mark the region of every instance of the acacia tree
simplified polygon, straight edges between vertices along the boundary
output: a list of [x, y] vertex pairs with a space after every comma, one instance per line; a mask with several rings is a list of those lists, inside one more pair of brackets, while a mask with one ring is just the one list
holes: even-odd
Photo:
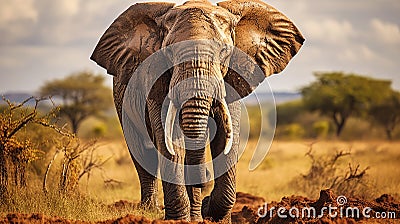
[[389, 95], [390, 89], [391, 81], [374, 79], [353, 74], [346, 74], [342, 72], [327, 72], [325, 73], [315, 73], [317, 80], [309, 85], [301, 89], [301, 91], [305, 105], [310, 111], [318, 111], [323, 115], [325, 115], [331, 118], [336, 127], [336, 135], [339, 137], [347, 121], [350, 116], [365, 116], [372, 104], [375, 104], [380, 102]]
[[[51, 122], [55, 115], [57, 108], [51, 109], [48, 113], [42, 114], [38, 111], [39, 103], [48, 99], [43, 98], [37, 98], [31, 97], [25, 100], [21, 103], [13, 103], [9, 100], [3, 97], [5, 104], [1, 109], [0, 114], [0, 196], [2, 199], [0, 205], [9, 202], [8, 194], [9, 192], [10, 184], [19, 187], [26, 187], [27, 183], [27, 179], [26, 175], [28, 170], [28, 165], [32, 162], [41, 158], [44, 152], [42, 151], [44, 142], [48, 140], [42, 139], [38, 142], [33, 140], [33, 139], [20, 136], [21, 133], [26, 134], [27, 129], [30, 129], [35, 123], [55, 131], [62, 136], [71, 137], [73, 136], [67, 132], [65, 132], [63, 128], [59, 128]], [[25, 105], [30, 101], [35, 101], [35, 102], [32, 108]], [[40, 145], [42, 149], [37, 148]], [[34, 128], [37, 132], [37, 127]]]
[[306, 107], [305, 109], [303, 103], [300, 99], [299, 101], [295, 100], [297, 101], [291, 101], [286, 103], [280, 104], [276, 106], [277, 121], [277, 125], [282, 125], [294, 123], [298, 117], [302, 115], [306, 112]]
[[372, 105], [369, 111], [369, 115], [373, 122], [383, 127], [387, 136], [388, 140], [392, 140], [392, 134], [398, 124], [400, 124], [400, 92], [398, 92], [391, 90], [389, 96], [385, 98], [382, 102]]
[[84, 120], [90, 116], [98, 116], [103, 111], [112, 107], [112, 96], [111, 89], [104, 85], [104, 77], [101, 75], [95, 75], [89, 72], [84, 71], [70, 75], [63, 79], [58, 79], [45, 83], [45, 85], [41, 87], [40, 94], [44, 96], [53, 96], [53, 98], [61, 100], [60, 110], [60, 114], [69, 120], [71, 127], [73, 133], [77, 133], [80, 125]]

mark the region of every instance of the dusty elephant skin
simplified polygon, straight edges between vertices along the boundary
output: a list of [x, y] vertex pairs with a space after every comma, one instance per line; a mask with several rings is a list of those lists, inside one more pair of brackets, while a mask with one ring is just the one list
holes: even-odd
[[[272, 7], [260, 1], [237, 1], [220, 2], [215, 6], [206, 1], [189, 1], [178, 7], [171, 3], [141, 3], [133, 5], [117, 18], [102, 36], [91, 57], [96, 62], [114, 76], [114, 100], [120, 120], [126, 130], [130, 132], [127, 142], [140, 179], [141, 191], [141, 204], [150, 208], [157, 206], [156, 196], [157, 190], [156, 177], [152, 174], [159, 168], [161, 175], [164, 197], [165, 219], [199, 220], [207, 218], [217, 221], [231, 222], [231, 211], [236, 199], [235, 177], [239, 138], [240, 99], [248, 95], [268, 76], [281, 72], [300, 48], [304, 40], [300, 32], [289, 19]], [[215, 179], [213, 192], [201, 202], [201, 185], [208, 181], [205, 168], [201, 166], [205, 161], [205, 147], [210, 118], [214, 121], [215, 135], [210, 144], [213, 161]], [[148, 69], [138, 69], [143, 62], [161, 50], [163, 55], [172, 66], [159, 75], [149, 71], [154, 67], [165, 66], [156, 63]], [[250, 59], [238, 56], [232, 61], [234, 49], [238, 49]], [[151, 161], [144, 164], [136, 155], [140, 155], [146, 161]], [[188, 165], [193, 165], [198, 168], [185, 170]], [[223, 174], [215, 174], [220, 169], [224, 170]], [[174, 125], [176, 120], [179, 124], [180, 130]], [[160, 155], [168, 160], [159, 160]], [[125, 115], [124, 110], [132, 111]], [[130, 121], [124, 123], [125, 117]]]

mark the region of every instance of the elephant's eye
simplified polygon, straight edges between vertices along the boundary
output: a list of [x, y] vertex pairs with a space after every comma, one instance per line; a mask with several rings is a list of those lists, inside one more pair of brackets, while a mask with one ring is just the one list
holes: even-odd
[[224, 45], [221, 50], [220, 54], [220, 58], [221, 62], [225, 62], [227, 60], [231, 53], [232, 49], [233, 48], [227, 45]]
[[170, 60], [172, 59], [174, 55], [173, 56], [173, 52], [171, 48], [172, 47], [166, 47], [163, 51], [164, 56], [168, 58]]

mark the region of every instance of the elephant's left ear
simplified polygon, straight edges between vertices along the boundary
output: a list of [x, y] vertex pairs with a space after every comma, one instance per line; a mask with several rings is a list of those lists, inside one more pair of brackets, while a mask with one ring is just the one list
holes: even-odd
[[139, 64], [156, 51], [160, 49], [162, 41], [162, 29], [156, 24], [156, 19], [164, 14], [175, 5], [172, 3], [165, 3], [156, 2], [152, 3], [138, 3], [133, 5], [124, 12], [113, 22], [100, 39], [91, 56], [91, 59], [107, 70], [108, 73], [115, 76], [130, 76]]
[[[281, 72], [287, 65], [292, 57], [294, 57], [302, 45], [305, 39], [295, 25], [284, 15], [271, 6], [261, 1], [255, 0], [232, 0], [218, 3], [218, 5], [226, 9], [232, 13], [240, 17], [240, 19], [235, 29], [235, 46], [248, 55], [251, 59], [255, 61], [261, 69], [264, 76], [256, 78], [254, 77], [242, 77], [247, 80], [252, 80], [256, 79], [260, 82], [266, 77]], [[259, 83], [248, 83], [248, 85], [240, 84], [243, 86], [247, 86], [247, 90], [236, 88], [234, 83], [232, 83], [241, 96], [246, 95], [252, 92]], [[233, 74], [231, 70], [228, 75], [234, 76], [239, 74]], [[226, 77], [227, 82], [234, 77]], [[240, 74], [240, 76], [246, 76], [246, 74]]]

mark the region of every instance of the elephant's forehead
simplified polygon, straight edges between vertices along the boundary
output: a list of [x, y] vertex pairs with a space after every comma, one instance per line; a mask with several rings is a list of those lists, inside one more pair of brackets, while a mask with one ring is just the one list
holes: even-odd
[[213, 5], [207, 1], [203, 1], [199, 0], [200, 1], [190, 1], [186, 2], [182, 5], [176, 6], [173, 11], [179, 15], [189, 14], [190, 15], [194, 16], [199, 15], [199, 13], [208, 17], [216, 17], [220, 19], [224, 18], [225, 20], [229, 21], [233, 19], [233, 15], [227, 10], [224, 8], [217, 6]]
[[183, 9], [188, 8], [198, 8], [211, 9], [211, 11], [214, 7], [211, 3], [205, 0], [191, 0], [193, 1], [188, 1], [181, 5], [175, 7], [175, 8], [179, 8]]
[[209, 4], [205, 4], [201, 2], [190, 2], [183, 5], [177, 6], [169, 11], [164, 18], [164, 23], [169, 31], [165, 43], [175, 43], [186, 40], [197, 39], [213, 39], [228, 44], [232, 44], [231, 30], [232, 31], [235, 18], [229, 11], [221, 7]]
[[183, 5], [197, 4], [208, 5], [212, 5], [209, 1], [205, 0], [190, 0], [183, 3]]

